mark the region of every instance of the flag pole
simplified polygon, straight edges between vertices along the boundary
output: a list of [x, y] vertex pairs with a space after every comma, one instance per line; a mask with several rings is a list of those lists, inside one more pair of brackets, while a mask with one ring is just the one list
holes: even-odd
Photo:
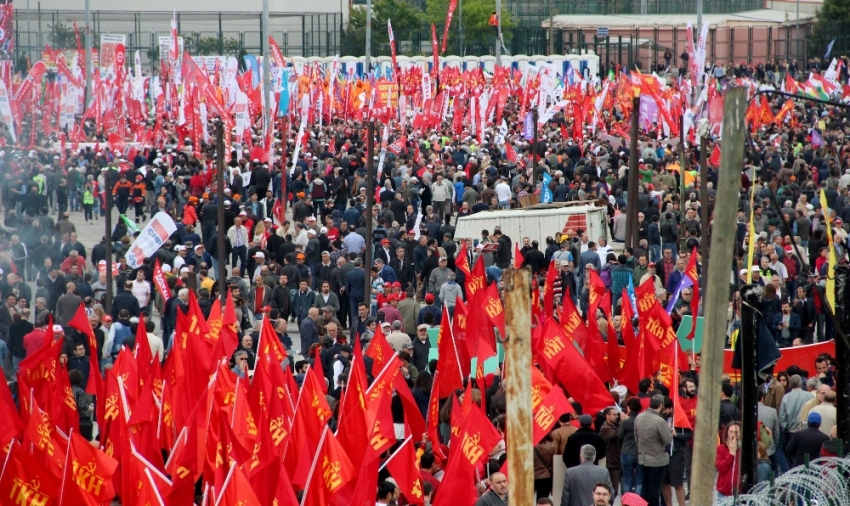
[[531, 285], [530, 268], [516, 269], [508, 268], [503, 273], [505, 307], [506, 335], [504, 343], [505, 353], [505, 362], [511, 365], [511, 374], [506, 375], [505, 382], [507, 416], [511, 423], [507, 425], [507, 438], [508, 494], [510, 504], [532, 504], [534, 496], [533, 447], [532, 433], [533, 435], [531, 388], [531, 312], [530, 297]]
[[[72, 438], [73, 431], [73, 427], [69, 428], [68, 441], [68, 446], [66, 452], [65, 460], [62, 477], [62, 481], [60, 491], [59, 500], [59, 504], [63, 504], [62, 500], [64, 495], [66, 479], [66, 474], [68, 470], [68, 464], [70, 453]], [[11, 447], [9, 453], [11, 455]]]
[[[716, 438], [720, 405], [719, 401], [723, 363], [724, 339], [708, 339], [703, 344], [697, 410], [697, 425], [695, 433], [691, 497], [693, 506], [713, 506], [715, 478]], [[744, 87], [735, 87], [728, 90], [725, 96], [723, 122], [724, 143], [719, 174], [715, 212], [715, 230], [732, 229], [735, 222], [736, 205], [740, 181], [738, 176], [743, 160], [745, 129], [744, 119], [747, 102]], [[711, 249], [713, 257], [712, 271], [707, 277], [707, 296], [704, 307], [704, 328], [709, 329], [725, 328], [728, 303], [728, 282], [734, 243], [734, 234], [714, 234], [711, 238]]]
[[322, 435], [318, 443], [316, 453], [311, 465], [305, 484], [304, 493], [300, 505], [304, 506], [306, 502], [306, 499], [309, 493], [309, 486], [312, 479], [321, 450], [323, 444], [329, 429], [330, 428], [326, 425], [323, 430]]

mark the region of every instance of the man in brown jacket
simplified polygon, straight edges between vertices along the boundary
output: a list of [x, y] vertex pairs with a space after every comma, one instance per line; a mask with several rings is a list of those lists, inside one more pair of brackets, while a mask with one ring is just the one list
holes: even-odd
[[555, 453], [557, 455], [563, 455], [567, 440], [570, 436], [578, 430], [577, 428], [570, 423], [572, 416], [569, 412], [560, 416], [558, 422], [560, 427], [552, 432], [552, 436], [556, 446]]
[[621, 450], [621, 445], [618, 435], [619, 431], [620, 413], [615, 407], [608, 407], [603, 412], [605, 420], [600, 429], [600, 434], [605, 442], [606, 452], [605, 456], [606, 460], [606, 467], [609, 473], [613, 489], [611, 492], [610, 504], [613, 505], [618, 491], [621, 472], [621, 462], [620, 458]]

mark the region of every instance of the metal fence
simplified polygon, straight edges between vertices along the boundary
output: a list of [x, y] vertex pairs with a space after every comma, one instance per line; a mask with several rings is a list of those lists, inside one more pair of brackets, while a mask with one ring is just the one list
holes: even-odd
[[[681, 62], [679, 56], [686, 49], [687, 35], [686, 27], [672, 26], [668, 28], [653, 27], [649, 28], [611, 29], [607, 38], [597, 38], [595, 30], [564, 30], [556, 41], [561, 52], [566, 53], [592, 50], [599, 56], [601, 65], [615, 64], [628, 65], [631, 69], [636, 65], [643, 69], [648, 69], [654, 64], [665, 63], [663, 56], [668, 48], [674, 56], [670, 64], [676, 68]], [[708, 35], [706, 62], [728, 65], [745, 62], [754, 64], [796, 59], [801, 62], [818, 54], [807, 42], [817, 30], [814, 25], [800, 25], [798, 37], [794, 25], [770, 25], [711, 28]]]
[[[696, 7], [693, 2], [677, 0], [509, 0], [507, 7], [518, 26], [540, 26], [540, 22], [552, 15], [566, 14], [583, 15], [627, 14], [691, 14], [696, 12]], [[705, 0], [702, 2], [704, 14], [722, 14], [762, 9], [764, 5], [763, 1], [757, 0]]]
[[[261, 54], [263, 35], [260, 13], [177, 12], [178, 29], [186, 47], [193, 54], [218, 55], [236, 55], [242, 53]], [[332, 56], [339, 53], [343, 26], [342, 13], [312, 13], [270, 17], [270, 33], [286, 56]], [[76, 40], [72, 25], [76, 21], [82, 37], [84, 25], [84, 14], [78, 11], [51, 11], [18, 9], [16, 13], [15, 24], [16, 57], [24, 56], [34, 61], [39, 58], [45, 46], [49, 45], [55, 49], [76, 49]], [[144, 65], [149, 65], [159, 52], [158, 37], [169, 35], [173, 12], [143, 12], [92, 11], [93, 44], [97, 47], [100, 34], [123, 34], [127, 36], [127, 54], [140, 50]]]

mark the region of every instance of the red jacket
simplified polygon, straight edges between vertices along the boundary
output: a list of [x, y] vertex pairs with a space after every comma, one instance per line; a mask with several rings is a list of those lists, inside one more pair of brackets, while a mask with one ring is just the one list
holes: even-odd
[[717, 491], [727, 496], [731, 496], [733, 492], [733, 482], [735, 488], [740, 488], [740, 476], [741, 454], [739, 449], [734, 457], [729, 451], [725, 444], [721, 444], [717, 448], [716, 467], [718, 474], [716, 488]]

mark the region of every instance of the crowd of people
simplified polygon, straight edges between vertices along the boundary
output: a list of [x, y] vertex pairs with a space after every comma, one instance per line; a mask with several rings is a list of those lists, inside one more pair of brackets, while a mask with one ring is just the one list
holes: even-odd
[[[679, 143], [642, 131], [639, 152], [583, 128], [584, 137], [564, 136], [574, 118], [560, 113], [542, 126], [537, 152], [520, 136], [519, 102], [512, 97], [505, 106], [506, 144], [497, 144], [495, 124], [481, 140], [471, 131], [455, 132], [450, 120], [433, 129], [390, 130], [387, 145], [401, 141], [401, 149], [385, 151], [373, 188], [367, 187], [366, 170], [380, 159], [366, 160], [366, 122], [340, 119], [308, 125], [300, 155], [293, 161], [297, 125], [281, 122], [275, 135], [278, 163], [229, 156], [223, 201], [217, 197], [214, 143], [192, 146], [189, 139], [178, 140], [174, 124], [165, 148], [147, 147], [131, 160], [98, 145], [60, 153], [50, 141], [32, 150], [10, 145], [0, 149], [1, 193], [4, 211], [0, 242], [0, 361], [12, 387], [19, 364], [42, 348], [49, 333], [64, 341], [61, 359], [74, 390], [83, 435], [92, 440], [102, 416], [84, 390], [90, 375], [103, 375], [125, 347], [134, 348], [140, 325], [158, 362], [172, 352], [178, 320], [194, 298], [207, 319], [220, 294], [217, 280], [223, 271], [238, 326], [239, 343], [228, 364], [235, 377], [251, 380], [258, 354], [256, 347], [265, 321], [270, 322], [288, 356], [283, 362], [301, 386], [308, 368], [321, 365], [335, 425], [357, 347], [367, 350], [379, 329], [401, 361], [401, 373], [426, 419], [437, 365], [429, 332], [440, 327], [444, 311], [453, 318], [457, 301], [466, 301], [468, 271], [481, 257], [489, 282], [500, 284], [501, 269], [512, 266], [516, 248], [544, 291], [554, 289], [556, 308], [569, 295], [586, 320], [599, 317], [602, 337], [623, 344], [622, 292], [649, 281], [677, 327], [692, 310], [693, 287], [681, 287], [692, 254], [702, 277], [700, 243], [710, 239], [718, 173], [716, 165], [699, 166], [698, 150], [689, 143], [680, 166]], [[734, 289], [751, 282], [763, 287], [759, 310], [778, 348], [828, 342], [835, 334], [826, 295], [830, 250], [843, 262], [850, 221], [850, 143], [844, 135], [850, 116], [842, 107], [798, 101], [785, 121], [761, 125], [751, 135], [741, 179], [735, 256], [739, 273]], [[633, 504], [684, 506], [689, 493], [700, 357], [693, 355], [688, 370], [680, 372], [678, 402], [688, 415], [690, 427], [673, 426], [674, 397], [655, 374], [640, 380], [638, 392], [610, 383], [611, 406], [600, 412], [585, 412], [577, 401], [534, 448], [536, 504], [552, 504], [555, 460], [566, 466], [561, 506], [601, 506], [629, 493]], [[806, 458], [837, 454], [834, 359], [826, 353], [812, 363], [767, 372], [759, 389], [759, 481], [803, 464]], [[495, 222], [478, 237], [456, 237], [456, 220], [468, 215], [519, 206], [520, 197], [549, 189], [554, 202], [586, 201], [607, 210], [609, 231], [597, 239], [581, 229], [553, 230], [545, 245], [520, 237], [509, 238]], [[741, 433], [739, 385], [727, 376], [722, 386], [716, 489], [719, 496], [733, 495], [740, 485], [740, 440], [754, 435]], [[424, 441], [417, 453], [425, 504], [439, 495], [448, 453], [452, 451], [452, 408], [463, 401], [463, 389], [440, 401], [440, 441]], [[129, 268], [125, 255], [149, 217], [162, 212], [172, 216], [178, 230], [138, 267]], [[507, 503], [507, 478], [499, 471], [506, 457], [502, 441], [477, 471], [481, 506]], [[504, 434], [505, 396], [498, 373], [484, 384], [473, 379], [472, 398]], [[77, 234], [104, 215], [108, 192], [120, 216], [113, 231], [94, 244], [81, 244]], [[613, 295], [613, 325], [609, 327], [603, 314], [590, 314], [590, 272], [596, 272]], [[376, 488], [376, 504], [406, 504], [395, 481], [383, 470]], [[730, 306], [728, 330], [706, 329], [706, 337], [726, 337], [730, 348], [741, 311], [737, 290]], [[625, 249], [627, 205], [639, 207], [639, 247]], [[95, 334], [96, 349], [70, 322], [81, 305]], [[598, 119], [612, 132], [622, 124], [625, 113], [617, 102]], [[630, 158], [639, 157], [640, 185], [628, 188]], [[106, 286], [106, 242], [112, 245], [113, 287]], [[407, 405], [394, 398], [393, 421], [404, 424]], [[716, 76], [724, 86], [764, 75]], [[159, 265], [169, 291], [163, 294], [154, 282]], [[218, 238], [224, 235], [226, 265], [219, 264]], [[774, 113], [789, 99], [779, 97], [767, 100]], [[552, 261], [557, 270], [552, 287], [545, 284]], [[708, 171], [708, 186], [700, 188], [697, 172]], [[368, 379], [378, 375], [366, 357]], [[539, 178], [531, 171], [533, 157], [539, 168]], [[544, 189], [543, 173], [552, 178]], [[100, 370], [91, 369], [93, 354]]]

